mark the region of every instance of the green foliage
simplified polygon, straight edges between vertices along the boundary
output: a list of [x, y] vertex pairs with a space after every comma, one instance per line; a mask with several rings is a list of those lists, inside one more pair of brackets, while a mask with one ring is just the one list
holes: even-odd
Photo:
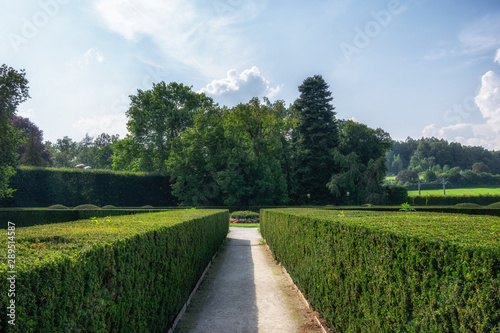
[[259, 217], [259, 213], [254, 212], [250, 211], [235, 211], [230, 214], [230, 218], [233, 219], [258, 219]]
[[311, 202], [325, 204], [331, 202], [331, 194], [326, 185], [335, 171], [334, 151], [339, 146], [339, 131], [332, 102], [333, 98], [328, 85], [319, 74], [305, 79], [299, 88], [300, 96], [292, 105], [297, 122], [293, 135], [293, 156], [292, 161], [293, 167], [291, 188], [292, 196], [295, 202], [301, 204], [309, 203], [306, 194], [311, 194]]
[[500, 222], [497, 217], [425, 213], [344, 211], [345, 216], [339, 217], [337, 211], [302, 209], [261, 210], [261, 232], [277, 260], [282, 263], [311, 304], [326, 320], [334, 332], [457, 332], [461, 331], [488, 332], [497, 330], [500, 319], [500, 304], [497, 299], [500, 292]]
[[43, 132], [32, 122], [27, 118], [18, 116], [14, 116], [12, 123], [13, 128], [21, 131], [21, 137], [24, 142], [24, 144], [17, 149], [17, 153], [19, 156], [19, 162], [21, 165], [32, 166], [49, 166], [50, 162], [50, 152], [48, 151], [43, 143]]
[[[16, 229], [16, 326], [9, 327], [11, 332], [76, 332], [80, 331], [97, 332], [166, 332], [183, 306], [206, 266], [227, 235], [229, 215], [227, 211], [211, 211], [195, 210], [113, 217], [102, 223], [94, 223], [89, 220]], [[0, 269], [0, 290], [8, 290], [7, 266], [2, 262]], [[9, 300], [6, 292], [0, 295], [0, 306], [5, 309]], [[2, 257], [7, 253], [7, 236], [0, 240]], [[0, 318], [0, 331], [5, 331], [7, 315]]]
[[94, 210], [101, 209], [101, 208], [95, 205], [89, 204], [83, 204], [75, 207], [72, 209], [79, 210]]
[[[369, 202], [376, 204], [380, 204], [386, 200], [384, 195], [385, 191], [382, 185], [386, 173], [385, 158], [380, 156], [377, 160], [370, 159], [367, 165], [363, 164], [356, 152], [352, 152], [345, 156], [336, 151], [335, 154], [335, 162], [340, 170], [340, 172], [333, 175], [330, 181], [326, 185], [334, 195], [338, 197], [340, 202], [344, 203], [349, 200], [353, 203], [359, 204]], [[349, 197], [346, 196], [349, 191]]]
[[100, 206], [110, 204], [121, 207], [139, 207], [146, 204], [163, 207], [168, 206], [174, 206], [177, 202], [170, 192], [170, 182], [169, 177], [155, 174], [116, 172], [100, 170], [84, 171], [80, 169], [28, 168], [23, 166], [12, 179], [12, 187], [16, 189], [12, 199], [2, 201], [3, 206], [31, 207], [45, 207], [55, 204], [62, 204], [66, 206], [74, 207], [85, 202]]
[[396, 182], [399, 184], [414, 183], [418, 182], [419, 177], [417, 172], [416, 172], [413, 170], [404, 170], [400, 172], [399, 172], [397, 176], [396, 177]]
[[193, 116], [198, 110], [213, 105], [213, 100], [202, 93], [193, 92], [191, 88], [174, 82], [167, 85], [163, 82], [153, 85], [152, 89], [146, 91], [138, 90], [136, 95], [130, 95], [131, 102], [126, 114], [129, 119], [127, 127], [131, 134], [114, 146], [113, 167], [116, 170], [157, 172], [166, 173], [166, 162], [169, 158], [171, 146], [174, 139], [180, 137], [184, 130], [193, 126]]
[[484, 206], [500, 201], [500, 195], [435, 195], [426, 195], [424, 196], [412, 196], [411, 200], [414, 205], [426, 206], [441, 205], [454, 205], [462, 203], [473, 203]]
[[401, 204], [405, 202], [408, 202], [408, 191], [405, 187], [397, 186], [388, 186], [387, 188], [386, 186], [387, 199], [387, 203], [391, 205], [396, 205]]
[[52, 205], [47, 208], [48, 209], [69, 209], [69, 208], [63, 205], [59, 204], [54, 204], [56, 205]]
[[402, 204], [401, 203], [401, 208], [398, 210], [403, 211], [407, 211], [405, 212], [412, 211], [416, 211], [415, 209], [411, 207], [411, 205], [407, 202]]
[[195, 115], [193, 129], [187, 129], [179, 139], [175, 141], [168, 163], [169, 172], [175, 176], [175, 182], [172, 186], [174, 195], [180, 199], [183, 205], [193, 205], [197, 206], [218, 205], [240, 206], [284, 204], [288, 201], [286, 179], [280, 164], [284, 121], [281, 117], [282, 102], [271, 103], [266, 99], [264, 105], [255, 97], [248, 104], [241, 104], [231, 109], [222, 108], [215, 106], [204, 109]]
[[28, 91], [28, 80], [26, 79], [24, 70], [17, 71], [4, 64], [0, 68], [0, 200], [11, 196], [13, 192], [9, 185], [10, 178], [15, 174], [15, 167], [17, 163], [17, 156], [16, 151], [22, 143], [21, 136], [21, 131], [14, 129], [11, 124], [12, 120], [19, 105], [30, 97]]

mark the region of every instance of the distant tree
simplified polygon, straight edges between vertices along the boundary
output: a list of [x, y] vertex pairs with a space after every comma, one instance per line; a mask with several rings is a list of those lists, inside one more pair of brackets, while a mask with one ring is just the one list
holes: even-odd
[[433, 182], [437, 180], [437, 176], [436, 173], [429, 169], [425, 171], [424, 176], [424, 180], [427, 182]]
[[416, 172], [413, 170], [404, 170], [400, 172], [399, 172], [397, 176], [396, 177], [396, 182], [399, 183], [403, 184], [408, 183], [414, 183], [418, 182], [419, 177], [417, 172]]
[[332, 102], [333, 98], [328, 85], [320, 75], [307, 78], [299, 87], [300, 96], [292, 105], [297, 121], [293, 137], [294, 143], [293, 170], [291, 180], [291, 195], [296, 203], [303, 204], [308, 202], [306, 194], [311, 194], [311, 202], [324, 204], [332, 201], [332, 196], [326, 185], [330, 179], [332, 174], [336, 172], [334, 153], [339, 143], [339, 136], [337, 122]]
[[28, 166], [38, 166], [45, 167], [51, 165], [51, 155], [43, 142], [43, 132], [32, 122], [27, 118], [18, 116], [14, 116], [12, 122], [12, 126], [17, 129], [22, 131], [21, 134], [24, 144], [17, 149], [17, 153], [19, 156], [19, 163]]
[[17, 157], [16, 150], [22, 144], [21, 131], [14, 128], [11, 123], [17, 109], [18, 105], [27, 100], [29, 96], [28, 80], [26, 79], [24, 70], [17, 71], [4, 64], [0, 68], [0, 199], [11, 196], [13, 191], [9, 186], [9, 180], [14, 175], [17, 162]]
[[71, 139], [67, 135], [61, 139], [57, 139], [56, 143], [52, 144], [50, 141], [46, 143], [52, 154], [53, 158], [53, 167], [74, 167], [77, 163], [78, 148], [78, 144]]
[[490, 173], [490, 170], [488, 166], [482, 162], [476, 162], [472, 167], [473, 172], [478, 173]]

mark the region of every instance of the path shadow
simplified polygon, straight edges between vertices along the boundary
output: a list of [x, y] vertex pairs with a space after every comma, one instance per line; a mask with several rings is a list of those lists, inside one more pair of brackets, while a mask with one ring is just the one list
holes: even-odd
[[217, 256], [186, 311], [174, 332], [179, 333], [191, 332], [196, 333], [258, 333], [258, 314], [254, 276], [254, 263], [252, 257], [251, 245], [255, 245], [255, 240], [241, 239], [238, 231], [233, 229], [228, 236], [224, 251]]

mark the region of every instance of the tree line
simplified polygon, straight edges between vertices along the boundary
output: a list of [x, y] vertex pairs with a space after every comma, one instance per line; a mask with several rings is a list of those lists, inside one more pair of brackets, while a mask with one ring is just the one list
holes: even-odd
[[[94, 138], [87, 135], [80, 143], [66, 137], [53, 142], [43, 142], [43, 132], [28, 119], [15, 115], [16, 106], [29, 97], [24, 72], [9, 69], [18, 79], [16, 88], [4, 93], [16, 97], [10, 107], [10, 113], [2, 113], [3, 126], [15, 134], [10, 143], [10, 161], [2, 159], [2, 165], [8, 165], [8, 171], [2, 174], [3, 196], [9, 195], [8, 180], [17, 165], [69, 167], [82, 163], [98, 169], [153, 172], [170, 176], [174, 195], [185, 205], [254, 205], [311, 204], [360, 203], [382, 203], [387, 197], [387, 189], [382, 186], [387, 170], [386, 156], [393, 144], [389, 134], [381, 129], [373, 129], [355, 121], [337, 119], [332, 94], [326, 81], [319, 75], [306, 78], [298, 88], [300, 95], [289, 107], [281, 100], [273, 102], [256, 98], [233, 107], [220, 106], [203, 93], [198, 93], [183, 84], [158, 82], [149, 90], [140, 90], [130, 97], [130, 105], [126, 113], [128, 120], [127, 126], [129, 134], [121, 139], [104, 133]], [[10, 79], [2, 73], [2, 80]]]
[[396, 180], [401, 184], [418, 182], [418, 180], [429, 183], [440, 183], [443, 179], [455, 186], [473, 186], [500, 185], [500, 151], [490, 151], [482, 147], [462, 145], [456, 142], [449, 142], [443, 139], [432, 138], [416, 139], [408, 138], [404, 141], [395, 142], [387, 155], [387, 166], [389, 174], [397, 176]]

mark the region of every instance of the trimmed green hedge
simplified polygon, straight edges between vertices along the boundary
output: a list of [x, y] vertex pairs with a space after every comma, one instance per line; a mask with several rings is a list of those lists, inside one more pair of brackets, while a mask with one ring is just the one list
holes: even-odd
[[111, 205], [122, 207], [138, 207], [146, 205], [159, 206], [175, 206], [177, 201], [171, 194], [170, 177], [153, 174], [117, 172], [105, 170], [58, 169], [52, 168], [31, 168], [23, 167], [17, 169], [17, 173], [11, 178], [10, 187], [16, 190], [11, 198], [0, 201], [0, 206], [9, 207], [46, 207], [56, 204], [74, 207], [83, 203], [90, 203], [98, 206]]
[[0, 228], [3, 229], [7, 228], [7, 222], [10, 221], [15, 223], [17, 227], [26, 227], [45, 224], [65, 222], [87, 219], [94, 217], [100, 218], [108, 216], [115, 216], [137, 214], [154, 212], [158, 212], [161, 210], [141, 209], [109, 209], [87, 210], [78, 210], [70, 209], [64, 210], [38, 209], [18, 208], [14, 209], [10, 208], [0, 209]]
[[329, 326], [336, 332], [500, 332], [500, 220], [496, 217], [410, 212], [333, 211], [304, 209], [261, 210], [261, 231], [277, 260], [281, 262], [313, 306], [327, 321]]
[[414, 205], [424, 206], [441, 205], [455, 205], [461, 203], [473, 203], [485, 206], [490, 204], [495, 203], [500, 201], [500, 195], [477, 195], [473, 196], [467, 195], [427, 195], [425, 196], [409, 196], [410, 203]]
[[[93, 222], [89, 220], [52, 224], [15, 229], [15, 250], [16, 262], [15, 297], [8, 298], [9, 283], [6, 263], [0, 263], [0, 303], [3, 313], [0, 317], [0, 331], [18, 332], [166, 332], [172, 325], [174, 320], [189, 296], [204, 269], [227, 235], [229, 215], [228, 211], [179, 210], [160, 213], [153, 213], [114, 217]], [[10, 299], [15, 299], [15, 326], [8, 324], [7, 305]], [[0, 238], [1, 257], [7, 258], [7, 236]]]

